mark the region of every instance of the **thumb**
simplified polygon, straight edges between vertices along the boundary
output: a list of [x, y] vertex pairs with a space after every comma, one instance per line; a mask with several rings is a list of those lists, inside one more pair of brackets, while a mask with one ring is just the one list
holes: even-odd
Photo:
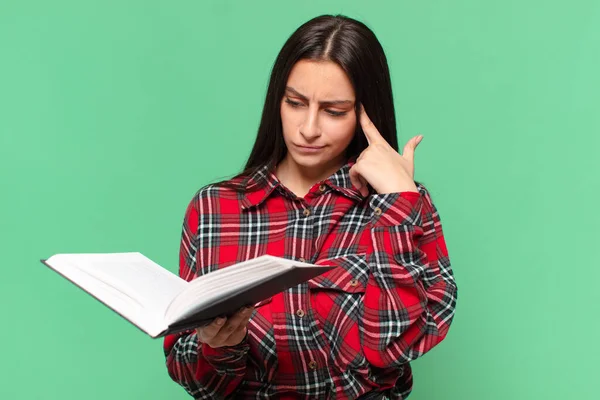
[[422, 141], [423, 137], [421, 134], [410, 139], [405, 146], [401, 155], [410, 160], [414, 160], [414, 156], [415, 150], [419, 143]]

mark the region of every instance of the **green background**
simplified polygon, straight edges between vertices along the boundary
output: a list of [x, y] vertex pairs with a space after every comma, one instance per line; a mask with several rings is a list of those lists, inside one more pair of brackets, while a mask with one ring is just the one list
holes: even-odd
[[153, 340], [40, 263], [38, 259], [62, 252], [100, 252], [139, 251], [176, 273], [181, 225], [186, 205], [198, 188], [219, 178], [230, 176], [241, 168], [254, 141], [272, 62], [286, 38], [303, 22], [322, 13], [342, 13], [361, 20], [374, 30], [389, 55], [401, 144], [420, 132], [425, 136], [416, 153], [416, 178], [427, 185], [439, 210], [459, 290], [456, 318], [445, 341], [414, 364], [415, 386], [411, 399], [597, 399], [599, 364], [598, 216], [600, 127], [600, 3], [596, 1], [412, 1], [246, 2], [216, 1], [5, 1], [0, 2], [0, 123], [1, 253], [2, 257], [0, 399], [188, 399], [184, 391], [167, 376], [160, 340]]

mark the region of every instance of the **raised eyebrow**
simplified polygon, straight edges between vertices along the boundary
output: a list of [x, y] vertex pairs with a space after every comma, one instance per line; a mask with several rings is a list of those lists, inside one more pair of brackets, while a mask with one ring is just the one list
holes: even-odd
[[[352, 100], [330, 100], [328, 101], [320, 101], [319, 104], [323, 106], [323, 105], [327, 106], [328, 105], [343, 105], [352, 104], [355, 102]], [[300, 98], [305, 101], [308, 101], [308, 98], [304, 95], [302, 94], [292, 87], [286, 86], [286, 91], [289, 92], [295, 96]]]

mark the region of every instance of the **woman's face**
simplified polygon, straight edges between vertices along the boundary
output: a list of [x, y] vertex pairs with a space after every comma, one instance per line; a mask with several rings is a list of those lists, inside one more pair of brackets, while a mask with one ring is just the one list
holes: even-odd
[[344, 151], [353, 138], [357, 121], [354, 109], [355, 103], [355, 92], [349, 79], [339, 65], [330, 61], [299, 60], [293, 67], [288, 78], [286, 90], [280, 106], [284, 140], [288, 150], [287, 159], [301, 168], [318, 169], [329, 169], [343, 165], [344, 159]]

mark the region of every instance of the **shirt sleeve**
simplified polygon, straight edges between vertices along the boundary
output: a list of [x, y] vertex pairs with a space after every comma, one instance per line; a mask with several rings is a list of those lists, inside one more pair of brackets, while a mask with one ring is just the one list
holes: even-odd
[[457, 289], [452, 270], [438, 212], [432, 201], [430, 194], [422, 184], [417, 184], [418, 192], [404, 192], [372, 195], [369, 201], [373, 216], [371, 228], [372, 250], [368, 255], [370, 274], [364, 298], [364, 314], [361, 328], [364, 339], [362, 345], [365, 356], [372, 365], [382, 368], [400, 366], [423, 355], [444, 339], [454, 316], [457, 297]]
[[[248, 350], [247, 337], [239, 344], [235, 346], [218, 348], [212, 348], [199, 342], [195, 329], [176, 334], [164, 336], [163, 346], [168, 373], [173, 380], [179, 384], [195, 399], [222, 399], [234, 392], [245, 374]], [[198, 227], [203, 223], [202, 206], [204, 201], [198, 192], [186, 209], [182, 229], [179, 259], [179, 274], [183, 279], [190, 281], [205, 271], [197, 263], [197, 253], [201, 247], [202, 242], [198, 233], [207, 231]]]

